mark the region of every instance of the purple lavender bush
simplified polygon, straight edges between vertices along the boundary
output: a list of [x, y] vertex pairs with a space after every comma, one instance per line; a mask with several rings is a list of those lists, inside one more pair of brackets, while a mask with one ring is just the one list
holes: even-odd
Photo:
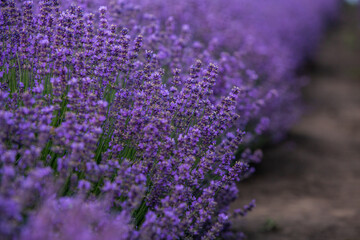
[[[245, 132], [234, 129], [234, 124], [240, 116], [235, 111], [237, 100], [243, 90], [234, 86], [228, 95], [213, 103], [213, 89], [219, 68], [213, 64], [204, 65], [199, 59], [193, 62], [188, 75], [178, 67], [171, 70], [161, 64], [157, 54], [143, 47], [144, 35], [131, 37], [127, 28], [110, 25], [106, 17], [107, 7], [100, 7], [98, 15], [84, 13], [82, 8], [74, 6], [62, 11], [57, 0], [45, 0], [36, 4], [26, 1], [17, 6], [14, 1], [2, 1], [0, 16], [1, 39], [0, 132], [0, 182], [0, 237], [6, 239], [210, 239], [215, 239], [229, 223], [229, 203], [235, 199], [237, 194], [236, 182], [250, 174], [249, 162], [258, 160], [260, 156], [258, 152], [247, 154], [236, 161], [234, 155], [242, 141]], [[255, 203], [251, 203], [247, 209], [251, 209]]]
[[[236, 23], [254, 18], [249, 16], [239, 19], [234, 9], [217, 11], [220, 6], [199, 2], [183, 1], [177, 7], [195, 6], [189, 10], [194, 20], [176, 14], [175, 6], [165, 6], [174, 17], [168, 16], [164, 9], [154, 15], [147, 13], [152, 11], [145, 1], [139, 1], [141, 7], [122, 1], [80, 1], [77, 6], [55, 0], [25, 1], [1, 0], [0, 11], [0, 239], [217, 239], [228, 229], [232, 217], [246, 215], [255, 205], [255, 201], [230, 214], [229, 205], [237, 196], [236, 182], [252, 174], [250, 163], [260, 161], [261, 151], [251, 151], [248, 147], [252, 141], [263, 134], [281, 135], [296, 118], [301, 84], [293, 75], [302, 50], [295, 54], [292, 46], [283, 47], [280, 36], [266, 40], [268, 31], [263, 31], [255, 20], [246, 27], [239, 27]], [[189, 20], [203, 24], [202, 19], [196, 17], [200, 10], [205, 12], [211, 27], [206, 31], [188, 26]], [[329, 15], [328, 11], [311, 8], [310, 1], [305, 1], [311, 14]], [[223, 14], [231, 13], [225, 22], [215, 22]], [[290, 23], [284, 32], [291, 35], [287, 30], [299, 27]], [[236, 31], [233, 37], [227, 27]], [[316, 27], [314, 32], [318, 34], [322, 27]], [[275, 37], [283, 30], [276, 29]], [[239, 233], [236, 239], [242, 238], [244, 234]], [[306, 45], [304, 37], [299, 43]], [[155, 6], [162, 1], [154, 1]]]

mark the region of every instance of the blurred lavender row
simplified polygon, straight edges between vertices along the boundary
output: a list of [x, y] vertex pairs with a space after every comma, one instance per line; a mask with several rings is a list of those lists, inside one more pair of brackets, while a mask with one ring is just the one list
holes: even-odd
[[251, 162], [260, 162], [261, 150], [252, 151], [248, 146], [265, 134], [278, 140], [296, 119], [301, 111], [299, 98], [302, 82], [295, 74], [295, 70], [315, 45], [327, 21], [336, 14], [336, 1], [320, 1], [323, 5], [309, 1], [294, 2], [295, 6], [284, 1], [274, 1], [271, 9], [266, 1], [257, 4], [245, 1], [133, 1], [88, 1], [81, 1], [74, 5], [56, 0], [26, 1], [1, 0], [0, 10], [0, 239], [214, 239], [221, 237], [241, 239], [244, 234], [228, 232], [232, 218], [244, 216], [256, 205], [254, 201], [230, 214], [228, 205], [237, 198], [236, 182], [252, 174]]
[[[171, 66], [174, 61], [186, 68], [192, 64], [196, 58], [206, 63], [213, 62], [219, 67], [219, 74], [214, 89], [216, 100], [221, 96], [230, 92], [231, 87], [238, 86], [244, 91], [242, 97], [238, 100], [237, 111], [242, 119], [237, 123], [238, 127], [247, 129], [249, 142], [259, 135], [267, 135], [276, 140], [280, 140], [302, 113], [301, 88], [307, 83], [307, 79], [297, 75], [296, 71], [307, 58], [311, 57], [328, 23], [336, 18], [341, 1], [337, 0], [302, 1], [294, 0], [253, 1], [249, 0], [202, 1], [188, 0], [181, 1], [169, 0], [111, 0], [107, 2], [112, 21], [127, 26], [135, 26], [139, 21], [153, 27], [146, 31], [148, 46], [156, 52], [162, 65]], [[167, 44], [162, 41], [161, 30], [164, 25], [171, 26], [175, 33], [188, 33], [187, 37], [179, 39], [171, 44]], [[89, 9], [93, 9], [104, 2], [100, 1], [78, 1], [81, 5]], [[183, 53], [180, 57], [169, 51], [179, 44], [176, 54]]]

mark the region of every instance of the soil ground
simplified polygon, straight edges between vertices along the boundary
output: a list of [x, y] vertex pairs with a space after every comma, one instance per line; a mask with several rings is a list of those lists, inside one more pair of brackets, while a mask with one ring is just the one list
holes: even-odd
[[360, 19], [356, 8], [347, 6], [343, 10], [340, 22], [327, 36], [319, 47], [318, 52], [314, 60], [316, 67], [310, 72], [311, 82], [305, 90], [305, 99], [309, 107], [308, 111], [298, 123], [290, 132], [288, 139], [279, 145], [265, 150], [263, 162], [257, 166], [257, 172], [247, 180], [239, 184], [239, 191], [240, 199], [233, 204], [231, 208], [237, 208], [247, 203], [252, 199], [256, 199], [258, 205], [247, 217], [234, 221], [234, 229], [244, 231], [250, 240], [360, 240], [360, 39]]

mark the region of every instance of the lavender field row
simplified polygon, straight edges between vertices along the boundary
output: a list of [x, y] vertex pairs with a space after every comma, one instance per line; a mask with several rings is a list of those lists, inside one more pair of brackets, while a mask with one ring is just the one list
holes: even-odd
[[61, 2], [57, 0], [27, 1], [0, 0], [0, 239], [92, 239], [243, 239], [245, 234], [229, 231], [233, 218], [243, 217], [255, 207], [255, 200], [231, 213], [228, 206], [238, 197], [236, 182], [249, 177], [262, 157], [261, 147], [264, 141], [279, 141], [302, 113], [301, 90], [307, 80], [297, 74], [297, 70], [312, 54], [328, 23], [335, 20], [339, 6], [338, 0], [264, 0], [180, 1], [166, 0], [93, 1]]

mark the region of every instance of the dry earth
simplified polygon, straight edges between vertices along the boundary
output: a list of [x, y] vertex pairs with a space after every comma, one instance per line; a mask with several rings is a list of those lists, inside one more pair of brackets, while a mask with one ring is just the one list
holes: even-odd
[[344, 7], [340, 24], [331, 31], [319, 47], [315, 60], [315, 68], [310, 72], [311, 82], [305, 90], [305, 96], [309, 109], [307, 113], [291, 131], [287, 140], [279, 145], [267, 149], [262, 163], [258, 165], [256, 174], [247, 180], [239, 184], [241, 198], [233, 204], [232, 208], [240, 207], [255, 197], [258, 206], [246, 218], [235, 221], [234, 228], [243, 230], [250, 240], [360, 240], [360, 39], [360, 19], [355, 8]]

